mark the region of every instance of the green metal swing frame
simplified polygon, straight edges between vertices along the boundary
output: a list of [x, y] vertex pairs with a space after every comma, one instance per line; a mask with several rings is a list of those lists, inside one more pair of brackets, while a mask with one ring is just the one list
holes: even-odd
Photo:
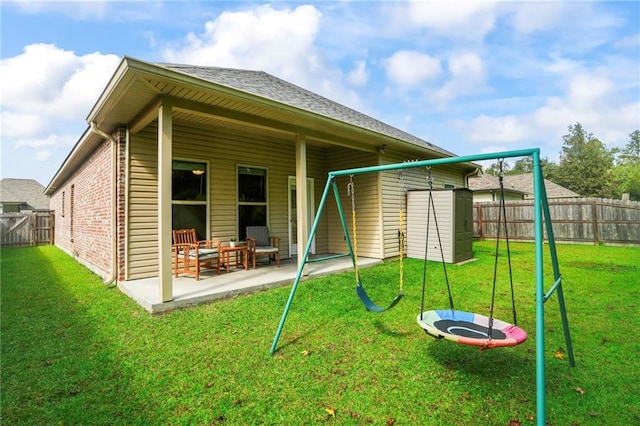
[[[533, 167], [534, 206], [535, 267], [536, 307], [536, 403], [537, 424], [541, 426], [545, 425], [545, 371], [544, 304], [553, 294], [557, 294], [570, 367], [574, 367], [575, 363], [562, 286], [562, 276], [560, 272], [547, 195], [541, 168], [539, 148], [528, 149], [435, 159], [350, 169], [329, 172], [317, 213], [295, 278], [269, 353], [274, 354], [294, 297], [306, 264], [310, 263], [309, 259], [312, 243], [330, 191], [333, 191], [349, 252], [345, 256], [351, 256], [355, 269], [356, 261], [338, 189], [335, 181], [336, 177], [424, 167], [432, 167], [460, 163], [531, 156]], [[543, 249], [544, 239], [543, 220], [546, 225], [546, 231], [555, 282], [545, 294], [544, 290]], [[336, 258], [336, 255], [314, 260], [314, 262]]]

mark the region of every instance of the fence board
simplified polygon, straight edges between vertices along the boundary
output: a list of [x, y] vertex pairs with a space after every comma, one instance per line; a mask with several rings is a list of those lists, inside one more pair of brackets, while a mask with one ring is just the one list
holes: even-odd
[[[549, 209], [556, 241], [563, 242], [579, 242], [640, 245], [640, 203], [631, 201], [612, 200], [597, 198], [578, 198], [575, 199], [549, 200]], [[534, 216], [533, 203], [530, 199], [525, 201], [506, 201], [505, 206], [507, 222], [507, 232], [511, 240], [534, 240]], [[499, 202], [476, 202], [474, 206], [474, 237], [491, 239], [497, 236], [499, 216]], [[500, 236], [504, 236], [503, 229]]]
[[34, 212], [36, 213], [4, 214], [0, 215], [0, 245], [5, 246], [37, 245], [42, 244], [53, 244], [54, 240], [54, 216], [53, 212]]

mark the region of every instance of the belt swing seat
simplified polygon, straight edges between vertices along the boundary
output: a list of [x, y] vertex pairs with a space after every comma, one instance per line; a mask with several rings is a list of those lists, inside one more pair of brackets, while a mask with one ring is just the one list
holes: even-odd
[[[427, 334], [438, 339], [443, 339], [468, 345], [479, 346], [481, 350], [518, 345], [527, 339], [527, 332], [517, 326], [515, 302], [509, 244], [507, 229], [502, 170], [502, 159], [499, 159], [500, 171], [499, 177], [500, 187], [500, 199], [493, 282], [492, 297], [489, 317], [480, 314], [455, 310], [450, 286], [446, 268], [432, 193], [433, 185], [430, 168], [428, 168], [428, 191], [429, 195], [427, 210], [426, 237], [424, 260], [421, 309], [417, 321]], [[434, 222], [441, 254], [444, 275], [448, 293], [449, 309], [424, 311], [424, 304], [426, 283], [427, 251], [429, 243], [430, 210], [433, 210]], [[500, 229], [504, 219], [504, 224], [512, 302], [513, 324], [493, 318], [494, 312], [499, 244], [500, 244]]]
[[[402, 204], [400, 205], [399, 214], [399, 233], [400, 267], [399, 292], [388, 306], [382, 307], [376, 304], [367, 293], [362, 283], [358, 262], [357, 224], [356, 217], [355, 190], [353, 180], [353, 175], [350, 176], [349, 184], [347, 186], [347, 192], [351, 199], [352, 209], [353, 243], [353, 259], [355, 271], [356, 285], [355, 289], [357, 295], [362, 303], [368, 311], [379, 313], [384, 312], [394, 307], [403, 297], [404, 272], [403, 265], [405, 238], [405, 234], [403, 228], [403, 221]], [[402, 175], [400, 171], [401, 191], [402, 195]]]

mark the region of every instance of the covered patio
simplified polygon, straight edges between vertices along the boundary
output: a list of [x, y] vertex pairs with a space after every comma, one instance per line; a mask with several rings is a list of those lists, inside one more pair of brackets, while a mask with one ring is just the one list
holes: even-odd
[[[258, 265], [256, 269], [250, 269], [246, 270], [238, 268], [233, 269], [228, 273], [223, 270], [219, 276], [215, 270], [203, 270], [198, 281], [188, 276], [173, 278], [173, 301], [161, 302], [158, 277], [147, 278], [120, 282], [118, 286], [120, 290], [137, 302], [143, 308], [153, 314], [163, 313], [181, 308], [233, 297], [237, 295], [245, 294], [291, 283], [295, 279], [298, 268], [296, 258], [282, 260], [280, 268], [276, 267], [275, 263]], [[302, 279], [316, 278], [322, 276], [354, 269], [349, 256], [308, 263], [308, 274]], [[379, 259], [359, 257], [358, 262], [360, 268], [370, 266], [383, 262]]]

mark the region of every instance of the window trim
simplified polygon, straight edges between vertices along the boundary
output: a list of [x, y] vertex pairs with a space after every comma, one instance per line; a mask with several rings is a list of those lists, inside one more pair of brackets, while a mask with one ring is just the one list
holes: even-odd
[[207, 177], [206, 184], [205, 201], [198, 201], [174, 200], [172, 193], [171, 202], [172, 207], [175, 205], [196, 205], [198, 206], [205, 205], [206, 240], [211, 236], [210, 222], [211, 224], [210, 215], [211, 181], [212, 181], [211, 172], [210, 160], [184, 157], [172, 157], [172, 174], [173, 172], [173, 161], [180, 161], [205, 164], [206, 169], [205, 173]]
[[[241, 205], [250, 206], [264, 206], [266, 213], [266, 223], [268, 226], [270, 213], [269, 204], [269, 196], [270, 198], [269, 187], [270, 171], [268, 167], [241, 163], [236, 163], [235, 176], [236, 182], [234, 200], [235, 198], [236, 231], [236, 235], [241, 235], [240, 226], [239, 208]], [[257, 169], [265, 170], [265, 202], [257, 202], [239, 201], [239, 174], [240, 168]]]

